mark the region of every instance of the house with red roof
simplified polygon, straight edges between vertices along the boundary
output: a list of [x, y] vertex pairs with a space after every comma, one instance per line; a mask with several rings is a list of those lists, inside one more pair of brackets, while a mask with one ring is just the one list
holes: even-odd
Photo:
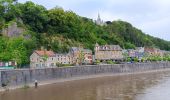
[[30, 57], [30, 67], [33, 68], [45, 68], [52, 67], [56, 66], [55, 53], [53, 51], [41, 50], [35, 50], [31, 56]]
[[163, 54], [163, 51], [157, 48], [145, 47], [144, 50], [146, 55], [149, 56], [161, 56], [162, 58]]

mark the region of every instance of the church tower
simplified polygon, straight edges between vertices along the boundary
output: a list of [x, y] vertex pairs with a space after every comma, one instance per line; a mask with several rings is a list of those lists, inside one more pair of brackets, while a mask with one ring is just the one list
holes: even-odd
[[99, 49], [99, 44], [97, 42], [95, 45], [94, 51], [95, 50], [96, 53]]
[[98, 12], [98, 17], [96, 21], [96, 24], [99, 25], [103, 26], [104, 24], [105, 23], [101, 20], [100, 15]]

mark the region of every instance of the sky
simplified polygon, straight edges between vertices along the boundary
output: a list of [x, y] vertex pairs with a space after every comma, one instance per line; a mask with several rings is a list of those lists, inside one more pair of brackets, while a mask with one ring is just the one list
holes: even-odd
[[[129, 22], [134, 26], [139, 29], [141, 29], [144, 33], [149, 34], [155, 37], [157, 37], [170, 41], [170, 0], [30, 0], [37, 4], [39, 4], [45, 6], [48, 10], [57, 6], [61, 7], [66, 10], [71, 10], [78, 14], [78, 15], [94, 19], [94, 20], [97, 19], [98, 13], [100, 14], [102, 20], [107, 21], [121, 20]], [[29, 0], [17, 0], [22, 3], [23, 3]]]

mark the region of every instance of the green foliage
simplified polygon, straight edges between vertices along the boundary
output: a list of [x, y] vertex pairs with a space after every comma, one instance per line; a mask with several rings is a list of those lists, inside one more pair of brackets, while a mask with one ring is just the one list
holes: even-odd
[[[25, 40], [24, 38], [20, 37], [16, 38], [12, 38], [0, 37], [0, 61], [16, 61], [18, 64], [20, 68], [21, 63], [22, 64], [28, 64], [29, 62], [29, 57], [33, 50], [31, 49], [35, 48], [32, 43], [35, 43], [31, 40]], [[29, 46], [31, 47], [28, 47]]]
[[159, 56], [150, 56], [146, 59], [149, 61], [162, 61], [162, 60], [166, 61], [167, 57], [163, 57], [163, 58]]
[[127, 60], [127, 62], [131, 62], [131, 58], [129, 57], [125, 60]]
[[146, 60], [143, 58], [142, 57], [141, 62], [144, 62]]
[[99, 60], [95, 60], [97, 61], [95, 62], [97, 65], [101, 63]]
[[60, 63], [56, 63], [57, 68], [58, 67], [62, 67], [63, 65]]
[[44, 62], [47, 61], [48, 57], [48, 55], [44, 55], [42, 58]]
[[138, 62], [139, 61], [138, 58], [135, 57], [134, 60], [134, 62]]
[[64, 64], [61, 66], [66, 67], [74, 66], [71, 64]]
[[[129, 49], [137, 47], [145, 46], [158, 47], [165, 50], [170, 50], [170, 42], [144, 34], [142, 31], [134, 27], [128, 22], [118, 20], [118, 21], [109, 22], [107, 25], [103, 26], [96, 25], [93, 20], [88, 18], [79, 16], [71, 11], [66, 11], [63, 9], [58, 7], [48, 10], [44, 7], [40, 5], [35, 4], [30, 1], [23, 3], [17, 3], [16, 4], [17, 0], [0, 0], [0, 32], [12, 22], [16, 22], [18, 26], [23, 27], [25, 31], [22, 36], [28, 36], [28, 38], [21, 37], [15, 38], [9, 38], [4, 36], [0, 36], [0, 60], [4, 61], [15, 60], [17, 61], [19, 65], [28, 64], [29, 62], [29, 57], [33, 51], [41, 47], [42, 46], [48, 49], [54, 50], [56, 52], [68, 52], [68, 49], [72, 46], [77, 46], [81, 45], [85, 48], [89, 48], [93, 50], [94, 46], [96, 42], [102, 45], [105, 44], [117, 44], [124, 48]], [[160, 60], [163, 58], [156, 58], [152, 57], [148, 60]], [[78, 61], [82, 62], [83, 58]], [[127, 59], [129, 62], [130, 60], [128, 57]], [[169, 60], [169, 57], [166, 59]]]
[[109, 60], [108, 59], [107, 64], [114, 64], [116, 63], [111, 60]]
[[128, 42], [126, 43], [125, 44], [125, 48], [128, 49], [135, 49], [135, 45]]

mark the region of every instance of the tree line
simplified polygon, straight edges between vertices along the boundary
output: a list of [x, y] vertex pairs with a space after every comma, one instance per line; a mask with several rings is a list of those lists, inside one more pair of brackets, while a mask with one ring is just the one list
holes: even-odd
[[[48, 10], [44, 6], [36, 4], [30, 1], [24, 3], [20, 3], [15, 0], [0, 0], [0, 33], [5, 28], [9, 26], [9, 23], [13, 22], [17, 22], [18, 27], [22, 27], [25, 31], [22, 36], [16, 37], [8, 37], [1, 34], [0, 39], [0, 61], [16, 60], [20, 65], [29, 64], [29, 57], [34, 50], [39, 49], [43, 46], [43, 47], [56, 52], [67, 52], [71, 46], [82, 46], [85, 48], [93, 49], [96, 42], [100, 44], [119, 44], [122, 48], [127, 49], [143, 46], [156, 47], [165, 50], [170, 50], [170, 42], [148, 35], [144, 33], [140, 30], [134, 27], [130, 23], [123, 21], [119, 20], [115, 21], [106, 21], [106, 25], [102, 26], [98, 25], [91, 19], [84, 17], [78, 15], [72, 11], [65, 10], [60, 7], [56, 6], [55, 8]], [[29, 38], [24, 38], [25, 34], [29, 35]]]

